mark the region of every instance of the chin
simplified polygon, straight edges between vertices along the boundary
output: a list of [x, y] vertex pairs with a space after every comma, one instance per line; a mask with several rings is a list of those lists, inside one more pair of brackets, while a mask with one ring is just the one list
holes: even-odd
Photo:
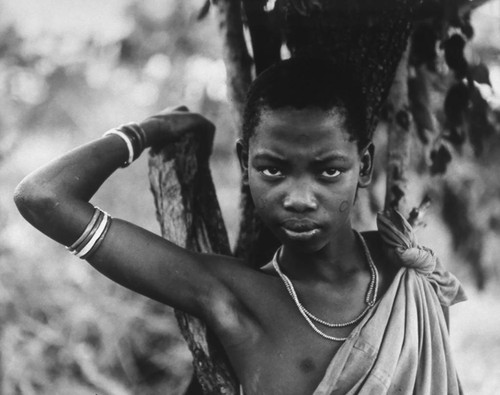
[[328, 241], [321, 238], [312, 239], [306, 240], [302, 240], [292, 239], [287, 237], [285, 238], [281, 237], [280, 239], [283, 245], [290, 249], [298, 252], [307, 253], [315, 253], [323, 249], [328, 243]]

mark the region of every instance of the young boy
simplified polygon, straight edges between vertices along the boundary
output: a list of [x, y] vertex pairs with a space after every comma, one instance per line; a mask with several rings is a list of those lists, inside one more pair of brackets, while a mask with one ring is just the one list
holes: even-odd
[[439, 304], [448, 305], [462, 299], [461, 287], [453, 276], [436, 268], [436, 260], [430, 251], [417, 246], [410, 229], [402, 217], [394, 213], [394, 224], [385, 217], [380, 218], [380, 231], [361, 235], [351, 228], [351, 214], [358, 189], [368, 186], [371, 177], [374, 149], [367, 132], [362, 94], [353, 80], [332, 71], [333, 67], [327, 60], [299, 58], [279, 63], [258, 77], [249, 93], [243, 125], [244, 137], [237, 144], [237, 153], [258, 214], [282, 244], [274, 259], [259, 271], [250, 269], [233, 257], [199, 254], [188, 251], [127, 222], [109, 217], [88, 202], [99, 187], [116, 169], [131, 162], [144, 147], [160, 147], [173, 141], [187, 132], [212, 133], [214, 127], [208, 120], [183, 108], [162, 112], [137, 124], [125, 125], [101, 138], [74, 150], [30, 175], [17, 187], [15, 201], [23, 216], [46, 235], [65, 245], [78, 256], [88, 260], [97, 270], [128, 288], [203, 319], [218, 337], [246, 395], [279, 394], [459, 394], [459, 384], [449, 351], [448, 336], [443, 312]]

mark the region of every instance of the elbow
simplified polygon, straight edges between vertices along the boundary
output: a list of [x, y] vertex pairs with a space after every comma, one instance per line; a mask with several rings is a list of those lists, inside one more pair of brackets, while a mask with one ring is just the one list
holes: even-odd
[[37, 227], [38, 224], [45, 221], [50, 217], [50, 213], [57, 207], [57, 200], [53, 193], [41, 182], [35, 179], [31, 176], [28, 176], [17, 186], [14, 192], [14, 202], [22, 216], [33, 225]]

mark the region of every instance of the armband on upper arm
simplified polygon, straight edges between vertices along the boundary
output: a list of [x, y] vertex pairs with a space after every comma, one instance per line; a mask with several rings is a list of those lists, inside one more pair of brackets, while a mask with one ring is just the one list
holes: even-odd
[[82, 259], [86, 259], [92, 255], [99, 247], [102, 243], [111, 224], [112, 219], [108, 214], [97, 207], [95, 207], [94, 213], [86, 228], [79, 238], [70, 246], [66, 247], [73, 254]]

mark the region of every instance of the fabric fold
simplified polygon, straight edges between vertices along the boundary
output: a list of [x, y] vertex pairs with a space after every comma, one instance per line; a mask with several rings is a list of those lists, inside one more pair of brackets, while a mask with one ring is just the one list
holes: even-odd
[[405, 218], [395, 209], [385, 213], [379, 213], [377, 217], [377, 223], [380, 234], [384, 242], [386, 254], [393, 263], [416, 270], [419, 273], [428, 276], [428, 280], [433, 286], [441, 304], [445, 306], [450, 306], [456, 303], [466, 300], [466, 295], [460, 283], [456, 277], [448, 271], [446, 271], [432, 250], [426, 247], [419, 245], [413, 230], [411, 226]]
[[400, 267], [388, 290], [369, 313], [353, 330], [332, 360], [322, 380], [313, 395], [355, 395], [410, 394], [429, 395], [439, 394], [458, 395], [462, 393], [455, 367], [451, 355], [447, 326], [440, 304], [447, 306], [465, 299], [463, 290], [458, 280], [444, 269], [432, 251], [419, 245], [411, 227], [401, 214], [393, 212], [378, 215], [379, 231], [390, 259]]

